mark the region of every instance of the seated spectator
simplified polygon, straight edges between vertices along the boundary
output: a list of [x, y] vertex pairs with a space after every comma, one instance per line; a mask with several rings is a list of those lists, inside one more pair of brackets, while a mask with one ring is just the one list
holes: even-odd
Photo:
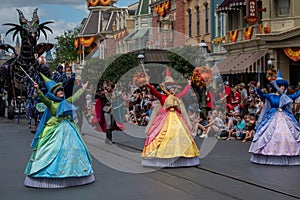
[[202, 113], [204, 112], [194, 112], [191, 116], [190, 118], [192, 123], [194, 123], [194, 127], [193, 128], [192, 133], [196, 133], [195, 135], [197, 134], [198, 135], [204, 132], [205, 131], [205, 127], [208, 123], [206, 118], [204, 114]]
[[152, 108], [152, 105], [150, 101], [145, 104], [145, 109], [143, 113], [141, 115], [141, 121], [140, 125], [142, 126], [146, 126], [150, 118], [150, 116], [152, 111], [151, 106]]
[[138, 122], [136, 114], [136, 110], [137, 110], [136, 106], [134, 102], [134, 97], [131, 97], [129, 101], [129, 108], [130, 118], [129, 122], [132, 123], [136, 124], [137, 126]]
[[202, 138], [207, 138], [208, 136], [208, 134], [213, 133], [217, 133], [223, 129], [225, 128], [223, 120], [219, 117], [218, 112], [214, 110], [212, 113], [212, 117], [209, 121], [207, 125], [204, 126], [205, 130], [204, 128], [202, 135], [199, 136]]
[[217, 137], [218, 139], [222, 139], [224, 140], [228, 138], [228, 134], [229, 130], [232, 130], [233, 128], [237, 123], [237, 122], [234, 116], [236, 112], [235, 112], [232, 110], [228, 112], [227, 111], [224, 119], [225, 128], [224, 126], [224, 130], [223, 128], [220, 133]]
[[244, 133], [245, 133], [245, 138], [241, 141], [244, 142], [251, 141], [253, 137], [255, 131], [256, 115], [254, 114], [249, 114], [244, 118], [246, 118], [245, 121], [246, 121], [246, 125]]
[[234, 118], [235, 112], [232, 110], [228, 112], [226, 112], [225, 123], [225, 129], [228, 130], [232, 129], [234, 125], [235, 117]]
[[248, 113], [251, 113], [256, 114], [259, 110], [259, 103], [258, 105], [259, 101], [260, 103], [258, 95], [253, 91], [252, 91], [248, 97], [247, 101]]
[[228, 136], [227, 140], [231, 140], [231, 137], [236, 137], [234, 138], [241, 140], [239, 139], [244, 139], [245, 120], [239, 115], [241, 114], [237, 113], [235, 114], [236, 124], [237, 125], [234, 125], [233, 129], [228, 130]]

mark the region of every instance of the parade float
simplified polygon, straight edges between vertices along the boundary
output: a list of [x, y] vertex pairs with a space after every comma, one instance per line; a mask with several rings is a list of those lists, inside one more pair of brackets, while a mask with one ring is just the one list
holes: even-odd
[[[17, 36], [20, 36], [21, 41], [20, 52], [16, 52], [16, 48], [8, 44], [1, 44], [0, 49], [7, 51], [7, 52], [12, 51], [12, 57], [3, 64], [0, 69], [0, 75], [1, 85], [8, 91], [8, 110], [7, 115], [9, 119], [13, 119], [17, 111], [20, 115], [21, 106], [25, 105], [25, 101], [29, 94], [33, 88], [33, 82], [40, 83], [39, 73], [41, 72], [45, 74], [51, 72], [44, 62], [40, 62], [40, 58], [44, 52], [50, 51], [54, 45], [50, 43], [37, 43], [42, 33], [47, 40], [47, 35], [46, 31], [53, 33], [51, 29], [47, 25], [54, 22], [50, 21], [40, 23], [36, 8], [33, 12], [33, 15], [31, 20], [26, 19], [21, 11], [17, 9], [19, 16], [19, 24], [10, 23], [6, 23], [2, 25], [13, 27], [6, 32], [6, 36], [13, 31], [13, 42]], [[19, 115], [17, 119], [19, 121]]]

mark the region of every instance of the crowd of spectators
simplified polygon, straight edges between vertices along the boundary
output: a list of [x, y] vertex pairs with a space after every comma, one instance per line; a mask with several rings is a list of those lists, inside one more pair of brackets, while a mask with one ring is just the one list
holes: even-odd
[[[246, 85], [245, 83], [241, 83], [237, 85], [230, 86], [229, 82], [225, 80], [223, 92], [220, 95], [219, 93], [220, 99], [215, 99], [214, 106], [211, 113], [209, 111], [207, 119], [199, 119], [201, 133], [199, 136], [202, 138], [206, 138], [210, 135], [211, 136], [216, 136], [220, 139], [232, 140], [233, 139], [241, 140], [243, 142], [251, 141], [255, 132], [256, 122], [262, 109], [264, 104], [264, 100], [260, 98], [256, 92], [255, 88], [258, 87], [265, 93], [273, 93], [272, 88], [268, 86], [264, 88], [258, 83], [252, 81]], [[293, 103], [293, 113], [299, 121], [300, 112], [299, 107], [300, 99], [296, 99]], [[290, 86], [287, 91], [287, 94], [292, 94], [300, 89], [300, 81], [297, 87]], [[219, 108], [222, 103], [226, 104], [226, 108], [222, 112]], [[200, 123], [203, 121], [207, 121], [205, 126]]]
[[[202, 111], [197, 105], [190, 103], [185, 103], [187, 110], [194, 125], [193, 132], [201, 138], [205, 138], [213, 136], [220, 139], [229, 140], [235, 139], [244, 142], [251, 141], [255, 132], [256, 121], [263, 106], [263, 101], [256, 92], [255, 87], [260, 87], [265, 93], [272, 92], [270, 87], [262, 88], [259, 83], [252, 81], [246, 85], [244, 82], [237, 85], [232, 85], [226, 80], [222, 89], [215, 89], [211, 88], [207, 93], [207, 97], [209, 108], [205, 114]], [[115, 92], [122, 96], [124, 106], [126, 110], [125, 118], [125, 122], [137, 125], [138, 126], [146, 126], [153, 109], [158, 103], [156, 98], [150, 94], [146, 87], [135, 88], [133, 85], [117, 84], [115, 90]], [[87, 106], [87, 115], [90, 121], [93, 116], [94, 108], [94, 88], [90, 88], [90, 89], [86, 96]], [[298, 120], [299, 119], [300, 113], [299, 111], [300, 99], [296, 99], [293, 105], [293, 111]], [[288, 93], [293, 93], [300, 89], [300, 83], [297, 88], [289, 87]], [[191, 88], [191, 92], [189, 94], [193, 100], [196, 95], [194, 95], [195, 88]], [[158, 86], [155, 87], [159, 90]]]

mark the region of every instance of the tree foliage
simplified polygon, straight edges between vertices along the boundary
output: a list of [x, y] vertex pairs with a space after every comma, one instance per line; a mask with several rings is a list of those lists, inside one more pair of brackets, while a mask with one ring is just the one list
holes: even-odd
[[171, 67], [182, 74], [183, 76], [188, 77], [191, 75], [196, 65], [195, 62], [197, 59], [197, 58], [199, 55], [198, 47], [192, 46], [184, 46], [182, 47], [175, 48], [171, 50], [170, 50], [169, 54], [168, 59], [173, 61]]
[[83, 70], [82, 71], [82, 78], [86, 80], [90, 80], [94, 82], [98, 82], [100, 80], [110, 80], [116, 82], [123, 76], [133, 68], [137, 66], [138, 62], [137, 58], [135, 54], [124, 54], [120, 55], [116, 55], [112, 56], [107, 59], [92, 59], [88, 60]]
[[55, 49], [54, 56], [55, 58], [53, 62], [51, 63], [50, 68], [56, 68], [56, 66], [60, 63], [64, 63], [69, 64], [77, 60], [78, 54], [77, 55], [78, 49], [76, 49], [74, 45], [74, 41], [80, 30], [80, 28], [78, 27], [76, 27], [72, 30], [67, 30], [61, 35], [56, 37], [55, 40], [57, 41], [55, 45], [54, 44]]
[[[122, 78], [122, 82], [124, 80], [131, 82], [134, 71], [130, 71], [134, 68], [138, 66], [138, 62], [137, 55], [133, 53], [129, 53], [125, 54], [121, 54], [112, 56], [106, 59], [98, 59], [94, 58], [86, 60], [86, 64], [83, 69], [81, 77], [85, 80], [89, 80], [96, 83], [100, 80], [104, 81], [109, 80], [117, 82]], [[195, 62], [196, 58], [199, 58], [199, 47], [186, 46], [169, 50], [168, 59], [172, 61], [168, 66], [172, 68], [181, 74], [186, 78], [191, 76], [196, 65]], [[180, 80], [179, 76], [175, 78], [176, 74], [172, 74], [176, 80]]]

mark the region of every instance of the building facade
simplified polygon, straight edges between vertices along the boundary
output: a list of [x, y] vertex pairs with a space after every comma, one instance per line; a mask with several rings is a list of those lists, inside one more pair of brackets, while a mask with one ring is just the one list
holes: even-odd
[[121, 53], [126, 51], [126, 45], [122, 40], [128, 35], [127, 28], [127, 23], [131, 25], [130, 15], [133, 15], [133, 12], [128, 8], [118, 8], [113, 5], [118, 1], [110, 0], [105, 1], [99, 0], [87, 0], [87, 7], [90, 12], [88, 18], [83, 20], [83, 21], [81, 30], [77, 37], [75, 41], [75, 47], [79, 49], [79, 53], [81, 56], [80, 60], [84, 63], [85, 57], [105, 59], [117, 53]]
[[[187, 36], [193, 40], [197, 41], [197, 43], [204, 42], [205, 42], [208, 47], [208, 49], [211, 49], [211, 40], [212, 22], [212, 18], [211, 13], [214, 11], [211, 9], [211, 5], [209, 0], [186, 0], [185, 3], [185, 32], [186, 36]], [[189, 42], [186, 43], [189, 44]]]
[[262, 0], [224, 0], [216, 9], [216, 15], [218, 18], [219, 24], [225, 22], [219, 32], [220, 34], [216, 34], [216, 37], [212, 39], [212, 43], [214, 46], [214, 50], [222, 52], [224, 47], [226, 51], [226, 57], [220, 61], [215, 61], [220, 74], [224, 76], [228, 80], [234, 84], [241, 82], [242, 80], [246, 82], [252, 80], [264, 82], [265, 81], [264, 76], [269, 67], [268, 65], [269, 53], [267, 48], [263, 45], [263, 41], [260, 40], [259, 34], [269, 34], [267, 33], [263, 33], [262, 24], [263, 19], [262, 14], [267, 9], [262, 7]]
[[148, 44], [149, 38], [151, 35], [152, 20], [151, 11], [149, 6], [150, 2], [150, 0], [142, 0], [138, 2], [137, 3], [137, 7], [134, 14], [133, 18], [134, 22], [134, 28], [133, 26], [131, 30], [128, 29], [130, 33], [127, 37], [124, 38], [124, 42], [126, 43], [127, 48], [127, 52], [133, 51], [146, 48]]
[[236, 77], [242, 77], [243, 80], [253, 80], [265, 82], [266, 71], [271, 68], [280, 69], [284, 77], [293, 85], [297, 85], [300, 79], [295, 75], [300, 73], [299, 53], [299, 36], [300, 25], [299, 14], [300, 2], [295, 0], [225, 0], [217, 7], [216, 12], [224, 15], [226, 23], [225, 27], [226, 31], [225, 36], [217, 35], [212, 40], [215, 50], [221, 45], [226, 51], [226, 58], [217, 64], [221, 74], [230, 76], [233, 82]]
[[299, 76], [300, 72], [300, 1], [294, 0], [264, 0], [262, 3], [263, 7], [268, 8], [263, 14], [262, 24], [264, 28], [269, 34], [263, 34], [257, 35], [263, 43], [264, 48], [268, 49], [270, 56], [270, 64], [276, 68], [281, 70], [283, 77], [289, 81], [291, 85], [297, 86], [300, 80]]
[[158, 1], [153, 1], [150, 5], [152, 12], [152, 24], [153, 28], [152, 35], [150, 42], [150, 48], [170, 49], [176, 47], [181, 46], [185, 44], [185, 34], [184, 5], [184, 1], [180, 0], [156, 0]]

